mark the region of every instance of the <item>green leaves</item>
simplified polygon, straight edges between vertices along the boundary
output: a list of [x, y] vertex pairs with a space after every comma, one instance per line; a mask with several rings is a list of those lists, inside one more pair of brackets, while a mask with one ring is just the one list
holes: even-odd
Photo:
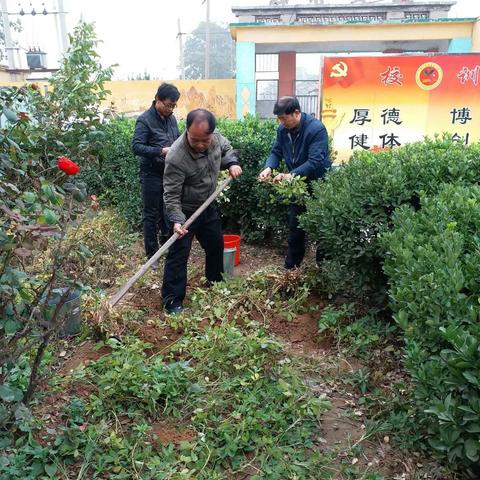
[[199, 388], [193, 387], [187, 378], [190, 368], [187, 362], [178, 362], [166, 364], [158, 357], [154, 357], [148, 362], [143, 350], [148, 346], [140, 341], [133, 341], [127, 345], [117, 344], [113, 352], [97, 361], [92, 367], [97, 376], [95, 382], [98, 387], [98, 392], [95, 396], [95, 402], [101, 410], [96, 413], [100, 416], [123, 409], [132, 414], [136, 412], [144, 412], [155, 416], [161, 411], [170, 413], [178, 411], [176, 406], [185, 396], [188, 391], [193, 392]]
[[13, 319], [9, 319], [7, 320], [6, 320], [3, 326], [3, 329], [6, 335], [12, 335], [16, 332], [21, 328], [21, 324], [20, 322]]
[[48, 464], [45, 464], [44, 466], [45, 472], [50, 478], [54, 478], [58, 468], [56, 464], [52, 463]]
[[478, 322], [478, 311], [480, 256], [478, 252], [478, 232], [480, 228], [480, 190], [479, 186], [440, 185], [438, 195], [421, 195], [420, 200], [422, 208], [417, 212], [405, 206], [398, 208], [393, 218], [393, 229], [381, 238], [387, 254], [384, 269], [389, 278], [391, 306], [406, 339], [406, 365], [416, 383], [416, 397], [419, 407], [424, 409], [425, 423], [428, 427], [429, 441], [433, 448], [443, 453], [453, 465], [469, 466], [478, 461], [478, 438], [480, 410], [480, 328]]
[[466, 457], [472, 462], [478, 462], [480, 459], [480, 440], [476, 439], [467, 439], [465, 442], [464, 446], [465, 452]]
[[17, 122], [18, 120], [18, 116], [16, 112], [8, 108], [3, 107], [3, 113], [9, 122]]
[[58, 217], [56, 213], [52, 210], [47, 208], [44, 208], [42, 216], [39, 217], [39, 223], [46, 223], [50, 225], [54, 225], [58, 223]]
[[[394, 151], [376, 153], [366, 152], [355, 153], [349, 162], [328, 173], [325, 180], [314, 184], [313, 197], [307, 201], [307, 211], [302, 217], [302, 224], [309, 234], [324, 250], [327, 260], [333, 262], [341, 271], [342, 287], [373, 303], [386, 304], [386, 281], [382, 268], [385, 256], [385, 247], [379, 240], [384, 232], [391, 230], [393, 216], [396, 210], [403, 205], [416, 211], [422, 207], [420, 193], [435, 194], [445, 182], [466, 185], [476, 184], [480, 179], [480, 145], [474, 144], [467, 147], [452, 141], [450, 137], [446, 136], [405, 146]], [[453, 223], [449, 228], [454, 232]]]
[[13, 387], [7, 384], [4, 384], [0, 385], [0, 399], [6, 402], [17, 402], [22, 400], [23, 398], [23, 392], [19, 389], [15, 387]]
[[28, 204], [33, 204], [37, 199], [37, 197], [35, 193], [26, 191], [28, 192], [24, 192], [22, 195], [23, 200]]

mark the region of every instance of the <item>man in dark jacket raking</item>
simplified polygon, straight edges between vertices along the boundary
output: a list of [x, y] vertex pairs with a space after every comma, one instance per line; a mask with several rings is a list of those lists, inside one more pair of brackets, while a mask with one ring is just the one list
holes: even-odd
[[[328, 134], [323, 124], [318, 120], [301, 112], [300, 106], [297, 97], [286, 97], [279, 98], [275, 104], [273, 113], [277, 116], [280, 123], [272, 150], [264, 169], [260, 174], [260, 178], [266, 178], [270, 176], [273, 169], [278, 169], [281, 159], [285, 161], [289, 173], [279, 173], [274, 177], [273, 182], [288, 181], [295, 175], [306, 177], [307, 182], [322, 178], [331, 164], [328, 153]], [[305, 254], [306, 235], [303, 229], [299, 226], [298, 217], [305, 212], [305, 206], [292, 203], [289, 208], [289, 216], [288, 223], [289, 227], [288, 248], [285, 263], [285, 269], [292, 269], [300, 266]], [[317, 250], [317, 260], [319, 260], [320, 250]]]
[[[138, 117], [132, 142], [132, 149], [139, 159], [140, 163], [140, 175], [142, 190], [144, 244], [147, 258], [153, 256], [159, 247], [158, 236], [160, 230], [162, 244], [168, 237], [169, 229], [164, 209], [163, 196], [163, 177], [166, 155], [174, 141], [179, 137], [177, 122], [173, 114], [174, 109], [180, 96], [178, 89], [174, 85], [162, 83], [158, 89], [155, 98], [150, 108]], [[158, 261], [151, 267], [158, 268]]]

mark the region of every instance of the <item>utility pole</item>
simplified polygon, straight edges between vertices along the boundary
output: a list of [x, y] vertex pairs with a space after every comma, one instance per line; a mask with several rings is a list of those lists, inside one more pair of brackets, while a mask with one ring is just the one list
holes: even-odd
[[204, 79], [209, 79], [210, 75], [210, 0], [203, 0], [206, 1], [206, 30], [205, 57]]
[[65, 16], [65, 12], [63, 0], [58, 0], [58, 10], [60, 30], [60, 34], [62, 46], [62, 53], [65, 55], [68, 49], [68, 38], [66, 24]]
[[7, 0], [0, 0], [0, 4], [2, 12], [2, 17], [4, 30], [5, 44], [6, 48], [5, 48], [8, 61], [9, 69], [16, 69], [15, 54], [10, 31], [10, 24], [7, 7]]
[[177, 35], [179, 40], [180, 60], [180, 77], [183, 81], [185, 78], [185, 64], [184, 59], [183, 42], [181, 29], [180, 18], [178, 18], [177, 21], [178, 29], [178, 33]]

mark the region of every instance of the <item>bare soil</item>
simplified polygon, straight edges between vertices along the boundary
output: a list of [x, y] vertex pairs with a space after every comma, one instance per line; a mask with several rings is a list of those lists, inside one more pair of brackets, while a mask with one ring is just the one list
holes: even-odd
[[103, 356], [109, 354], [111, 351], [110, 347], [104, 346], [99, 349], [95, 347], [96, 343], [91, 340], [87, 340], [87, 341], [74, 348], [74, 350], [68, 353], [64, 361], [61, 365], [59, 372], [62, 375], [66, 375], [72, 370], [82, 365], [87, 365], [89, 362], [97, 360]]
[[166, 446], [171, 443], [177, 445], [183, 442], [187, 442], [194, 441], [197, 436], [195, 431], [190, 426], [176, 423], [170, 419], [165, 419], [151, 424], [151, 430], [153, 439]]
[[135, 326], [134, 332], [137, 337], [153, 345], [151, 349], [146, 350], [148, 354], [154, 354], [166, 352], [170, 346], [176, 342], [182, 335], [182, 333], [167, 326], [147, 325], [141, 325], [140, 323]]

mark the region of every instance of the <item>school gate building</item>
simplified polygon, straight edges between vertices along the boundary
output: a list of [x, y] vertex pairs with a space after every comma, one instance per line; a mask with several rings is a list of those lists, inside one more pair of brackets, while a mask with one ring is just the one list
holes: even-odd
[[470, 53], [480, 51], [480, 23], [478, 18], [448, 18], [448, 13], [455, 1], [405, 1], [373, 3], [357, 3], [346, 5], [325, 5], [314, 2], [308, 5], [289, 5], [287, 0], [272, 0], [268, 6], [250, 7], [234, 7], [232, 10], [239, 21], [230, 25], [231, 33], [236, 42], [237, 77], [236, 96], [237, 119], [248, 113], [257, 114], [262, 118], [271, 117], [275, 99], [282, 95], [297, 95], [305, 112], [320, 116], [323, 72], [326, 57], [382, 56], [398, 54], [424, 55]]

